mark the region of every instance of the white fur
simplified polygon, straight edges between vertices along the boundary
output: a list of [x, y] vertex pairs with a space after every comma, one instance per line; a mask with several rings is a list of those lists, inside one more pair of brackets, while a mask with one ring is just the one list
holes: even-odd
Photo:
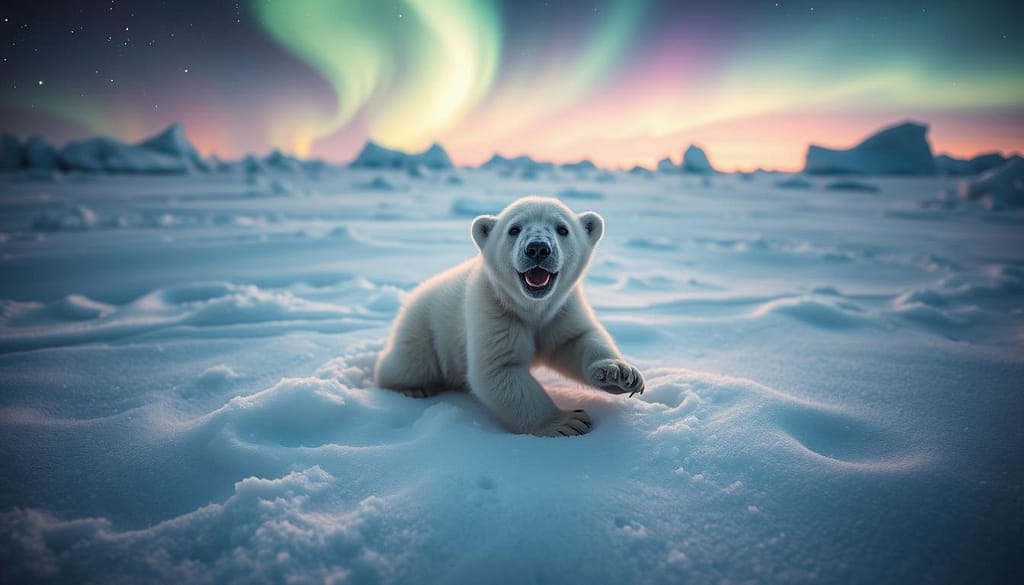
[[[397, 318], [391, 335], [378, 360], [375, 374], [378, 385], [420, 398], [451, 389], [469, 389], [512, 432], [549, 436], [582, 434], [590, 430], [590, 419], [583, 410], [563, 411], [557, 408], [528, 369], [542, 363], [577, 381], [614, 393], [643, 392], [644, 384], [641, 373], [624, 361], [607, 331], [598, 323], [578, 284], [603, 233], [604, 221], [596, 212], [574, 213], [556, 199], [527, 197], [514, 202], [498, 216], [480, 216], [473, 221], [471, 234], [482, 254], [429, 279], [412, 292]], [[532, 299], [521, 282], [519, 271], [527, 266], [526, 245], [531, 242], [546, 242], [552, 252], [544, 264], [557, 274], [546, 297]], [[508, 235], [512, 226], [521, 229], [517, 236]], [[559, 226], [569, 229], [567, 235], [558, 234]]]

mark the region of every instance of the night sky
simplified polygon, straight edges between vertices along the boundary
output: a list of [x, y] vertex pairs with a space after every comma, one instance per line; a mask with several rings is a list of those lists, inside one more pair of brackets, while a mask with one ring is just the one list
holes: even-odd
[[43, 134], [57, 144], [98, 133], [135, 141], [180, 120], [202, 153], [232, 158], [273, 148], [340, 162], [351, 158], [368, 136], [392, 148], [419, 149], [438, 139], [460, 164], [477, 164], [496, 152], [565, 161], [587, 156], [610, 167], [649, 164], [694, 142], [705, 146], [714, 164], [726, 169], [758, 167], [799, 168], [808, 142], [845, 148], [881, 126], [911, 118], [930, 123], [934, 149], [963, 156], [991, 150], [1024, 151], [1024, 13], [1021, 2], [755, 2], [732, 0], [696, 4], [671, 0], [507, 1], [436, 0], [294, 1], [44, 2], [6, 2], [1, 10], [0, 129], [22, 135]]

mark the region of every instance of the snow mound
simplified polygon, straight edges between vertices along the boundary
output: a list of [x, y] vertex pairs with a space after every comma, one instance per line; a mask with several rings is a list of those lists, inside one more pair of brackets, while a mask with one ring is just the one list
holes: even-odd
[[759, 318], [772, 314], [779, 314], [791, 317], [808, 325], [827, 330], [844, 330], [862, 325], [867, 322], [864, 316], [860, 314], [860, 309], [848, 303], [836, 303], [810, 297], [790, 298], [774, 300], [763, 304], [755, 309], [751, 316]]
[[[64, 521], [42, 512], [18, 510], [0, 515], [0, 529], [5, 535], [3, 548], [8, 558], [33, 560], [6, 566], [5, 574], [14, 581], [69, 580], [84, 582], [199, 582], [208, 583], [268, 581], [279, 582], [384, 582], [394, 578], [394, 565], [401, 552], [381, 552], [398, 543], [391, 537], [395, 517], [386, 498], [370, 496], [339, 509], [337, 494], [345, 484], [317, 466], [272, 479], [250, 477], [236, 482], [231, 496], [222, 503], [205, 506], [190, 513], [139, 531], [117, 531], [110, 521], [101, 518]], [[209, 546], [215, 545], [223, 552], [210, 556]], [[411, 533], [398, 542], [411, 540]]]
[[859, 181], [847, 180], [840, 180], [826, 184], [824, 188], [830, 191], [860, 192], [863, 193], [876, 193], [880, 192], [880, 188], [876, 185]]
[[[224, 283], [196, 283], [156, 289], [126, 304], [117, 305], [98, 302], [81, 295], [73, 295], [52, 304], [5, 302], [0, 319], [0, 353], [55, 346], [66, 346], [117, 340], [132, 336], [151, 335], [173, 331], [203, 336], [197, 332], [204, 329], [212, 334], [234, 335], [233, 330], [256, 336], [303, 330], [343, 331], [361, 325], [360, 319], [370, 318], [368, 311], [380, 311], [398, 307], [405, 292], [390, 286], [368, 284], [368, 297], [362, 305], [336, 304], [304, 297], [290, 290], [278, 290]], [[355, 238], [333, 236], [335, 245], [359, 245]]]
[[814, 186], [811, 182], [804, 178], [799, 176], [793, 176], [789, 178], [777, 181], [774, 183], [775, 187], [785, 189], [810, 189]]
[[963, 181], [959, 186], [959, 193], [962, 198], [968, 200], [982, 200], [987, 206], [996, 208], [1005, 207], [1017, 207], [1024, 206], [1024, 158], [1015, 156], [1001, 166], [984, 173], [976, 179]]
[[365, 190], [378, 191], [390, 191], [395, 190], [395, 186], [390, 182], [381, 176], [377, 176], [367, 182], [357, 185], [357, 188]]
[[716, 172], [712, 166], [704, 150], [700, 147], [696, 145], [690, 145], [683, 154], [681, 169], [684, 172], [688, 173], [707, 174]]
[[41, 214], [35, 218], [32, 224], [33, 229], [44, 231], [80, 230], [95, 229], [99, 223], [97, 214], [88, 207], [80, 205], [68, 209]]
[[222, 386], [231, 380], [239, 378], [239, 374], [232, 368], [225, 364], [221, 363], [210, 367], [204, 370], [197, 379], [197, 383], [202, 386], [211, 387], [217, 387]]
[[928, 129], [926, 125], [909, 122], [883, 129], [849, 150], [835, 150], [815, 145], [810, 146], [807, 153], [804, 172], [811, 174], [871, 174], [894, 175], [933, 175], [936, 171], [935, 161], [926, 136]]
[[350, 166], [350, 168], [385, 169], [403, 169], [407, 170], [420, 166], [433, 170], [450, 170], [454, 168], [448, 155], [440, 144], [434, 143], [426, 150], [417, 154], [411, 154], [401, 151], [386, 148], [369, 139]]

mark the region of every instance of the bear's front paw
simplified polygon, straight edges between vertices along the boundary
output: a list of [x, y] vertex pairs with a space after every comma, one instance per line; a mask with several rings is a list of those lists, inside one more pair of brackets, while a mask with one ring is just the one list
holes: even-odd
[[644, 379], [638, 369], [623, 361], [612, 359], [597, 361], [588, 370], [588, 378], [593, 386], [614, 394], [620, 394], [629, 392], [631, 397], [637, 393], [643, 394], [644, 388]]
[[591, 430], [592, 424], [589, 415], [581, 409], [578, 410], [561, 412], [560, 416], [551, 423], [533, 432], [534, 435], [550, 437], [583, 435]]

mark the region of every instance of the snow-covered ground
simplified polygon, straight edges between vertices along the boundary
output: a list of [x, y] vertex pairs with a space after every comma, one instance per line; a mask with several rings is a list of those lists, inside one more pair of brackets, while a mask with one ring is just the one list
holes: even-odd
[[[861, 188], [829, 188], [830, 178], [586, 175], [524, 181], [472, 169], [413, 178], [404, 172], [329, 171], [320, 176], [68, 177], [54, 183], [0, 178], [0, 580], [109, 583], [265, 581], [391, 583], [1011, 582], [1022, 577], [1024, 541], [1024, 209], [994, 210], [955, 199], [956, 179], [856, 179]], [[602, 212], [608, 227], [584, 286], [601, 320], [648, 379], [646, 394], [629, 399], [579, 387], [548, 372], [537, 373], [558, 402], [588, 409], [596, 426], [586, 437], [554, 440], [508, 434], [467, 394], [414, 400], [379, 389], [369, 379], [373, 361], [405, 293], [426, 277], [475, 253], [468, 231], [471, 218], [527, 194], [561, 195], [570, 207]]]

